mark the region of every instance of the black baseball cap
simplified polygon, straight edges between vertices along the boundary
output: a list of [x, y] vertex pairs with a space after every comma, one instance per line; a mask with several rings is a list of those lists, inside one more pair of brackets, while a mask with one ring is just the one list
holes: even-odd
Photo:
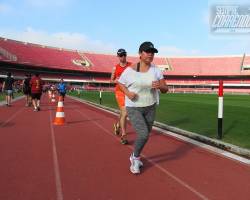
[[146, 41], [147, 42], [143, 42], [140, 46], [139, 49], [139, 53], [143, 52], [141, 51], [148, 52], [158, 53], [158, 51], [154, 46], [152, 42]]
[[127, 53], [125, 49], [118, 49], [117, 54], [119, 56], [123, 55], [127, 55]]

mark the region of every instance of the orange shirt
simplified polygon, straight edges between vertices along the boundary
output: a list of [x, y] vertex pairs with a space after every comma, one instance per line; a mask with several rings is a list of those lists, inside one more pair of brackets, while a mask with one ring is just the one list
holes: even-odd
[[[120, 66], [122, 65], [118, 64], [115, 66], [115, 72], [114, 73], [115, 77], [113, 78], [118, 79], [119, 79], [119, 78], [125, 69], [132, 64], [131, 62], [127, 62], [125, 66]], [[115, 91], [120, 90], [119, 86], [120, 85], [116, 84]]]

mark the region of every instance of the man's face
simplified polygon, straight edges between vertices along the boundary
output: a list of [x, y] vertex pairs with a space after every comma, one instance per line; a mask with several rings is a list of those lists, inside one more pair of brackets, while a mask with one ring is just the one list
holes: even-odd
[[126, 61], [126, 57], [127, 55], [125, 53], [123, 54], [118, 55], [119, 60], [121, 63], [125, 63]]

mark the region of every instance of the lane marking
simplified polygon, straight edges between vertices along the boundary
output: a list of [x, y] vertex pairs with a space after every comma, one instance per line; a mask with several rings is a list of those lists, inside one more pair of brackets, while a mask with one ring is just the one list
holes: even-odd
[[[190, 138], [177, 134], [170, 131], [159, 128], [154, 126], [153, 129], [162, 132], [162, 133], [173, 137], [183, 141], [186, 142], [193, 144], [209, 151], [210, 152], [223, 157], [231, 160], [235, 162], [238, 162], [242, 164], [250, 165], [250, 159], [245, 158], [243, 157], [229, 152], [212, 146], [206, 144]], [[75, 100], [88, 105], [95, 108], [106, 112], [114, 115], [118, 116], [118, 114], [113, 112], [93, 105], [84, 101], [70, 97], [71, 98]]]
[[12, 115], [4, 122], [2, 123], [0, 123], [0, 127], [2, 128], [8, 123], [12, 120], [21, 112], [26, 108], [23, 107], [17, 111]]
[[[148, 159], [147, 160], [147, 156], [143, 154], [142, 155], [144, 158], [146, 160], [157, 168], [162, 172], [171, 178], [184, 187], [193, 193], [197, 196], [201, 198], [199, 199], [205, 200], [209, 200], [209, 198], [204, 195], [203, 194], [199, 192], [191, 186], [187, 184], [187, 183], [176, 176], [172, 173], [162, 167], [158, 164], [153, 161], [154, 160]], [[119, 140], [117, 136], [116, 136], [107, 129], [102, 126], [98, 123], [94, 121], [91, 121], [91, 118], [90, 118], [79, 110], [74, 109], [75, 111], [79, 113], [85, 118], [93, 123], [107, 133], [117, 140]], [[128, 146], [126, 147], [132, 150], [133, 150], [133, 148], [132, 146]]]
[[52, 144], [53, 160], [54, 167], [55, 179], [56, 190], [57, 196], [57, 200], [63, 200], [63, 196], [62, 187], [61, 178], [60, 174], [59, 165], [57, 153], [56, 143], [55, 140], [55, 136], [54, 129], [52, 123], [52, 112], [50, 109], [50, 124], [51, 134]]
[[200, 147], [209, 151], [210, 152], [215, 153], [215, 154], [220, 156], [224, 158], [225, 157], [231, 160], [239, 162], [242, 164], [250, 165], [250, 160], [237, 155], [226, 151], [212, 146], [206, 144], [192, 139], [166, 130], [156, 127], [154, 127], [154, 130], [156, 130], [171, 137], [176, 138], [179, 140], [181, 140], [192, 144]]

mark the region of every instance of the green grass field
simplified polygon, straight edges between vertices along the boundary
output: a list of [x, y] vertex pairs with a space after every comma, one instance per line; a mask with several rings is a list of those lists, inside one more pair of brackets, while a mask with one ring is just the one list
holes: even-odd
[[5, 100], [5, 95], [2, 94], [4, 93], [0, 93], [0, 102]]
[[[209, 94], [162, 94], [160, 100], [160, 104], [157, 109], [157, 113], [156, 120], [165, 124], [201, 134], [213, 138], [217, 138], [217, 121], [218, 99], [217, 95]], [[250, 124], [249, 120], [250, 112], [250, 96], [246, 95], [224, 95], [224, 107], [223, 130], [223, 141], [227, 142], [246, 148], [250, 149]], [[99, 103], [99, 92], [90, 92], [82, 91], [79, 97], [75, 91], [70, 94], [81, 98], [98, 103]], [[102, 95], [102, 104], [109, 107], [117, 108], [115, 100], [114, 94], [110, 92], [104, 92]]]
[[[5, 93], [1, 92], [0, 93], [0, 102], [5, 101]], [[23, 93], [21, 92], [19, 93], [15, 92], [14, 95], [14, 97], [17, 97], [23, 95]]]

